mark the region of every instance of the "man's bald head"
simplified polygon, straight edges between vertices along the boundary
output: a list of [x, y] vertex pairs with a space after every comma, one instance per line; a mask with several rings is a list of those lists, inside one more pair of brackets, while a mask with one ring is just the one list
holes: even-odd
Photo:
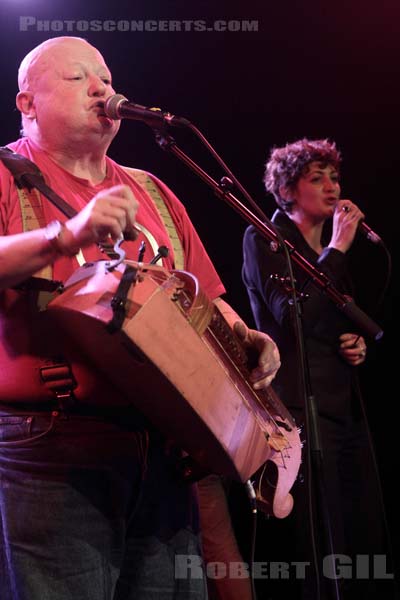
[[83, 44], [92, 47], [87, 41], [82, 38], [76, 37], [63, 36], [49, 39], [43, 42], [34, 48], [25, 56], [20, 65], [18, 73], [18, 85], [20, 91], [34, 90], [36, 82], [46, 70], [54, 55], [54, 51], [60, 51], [67, 46]]
[[23, 134], [29, 137], [37, 143], [54, 149], [62, 144], [77, 147], [83, 143], [108, 147], [119, 128], [119, 122], [110, 120], [101, 112], [102, 104], [114, 92], [111, 82], [111, 74], [100, 52], [85, 40], [78, 37], [62, 36], [44, 41], [27, 54], [20, 64], [18, 81], [20, 90], [17, 95], [16, 104], [22, 115]]

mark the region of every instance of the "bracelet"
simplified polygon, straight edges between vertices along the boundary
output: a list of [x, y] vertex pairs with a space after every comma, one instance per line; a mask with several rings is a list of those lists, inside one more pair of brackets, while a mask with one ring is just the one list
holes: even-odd
[[74, 257], [80, 250], [73, 250], [69, 248], [63, 243], [62, 239], [66, 226], [57, 220], [54, 220], [47, 225], [44, 230], [44, 234], [45, 238], [49, 243], [52, 249], [56, 251], [57, 254], [64, 256]]

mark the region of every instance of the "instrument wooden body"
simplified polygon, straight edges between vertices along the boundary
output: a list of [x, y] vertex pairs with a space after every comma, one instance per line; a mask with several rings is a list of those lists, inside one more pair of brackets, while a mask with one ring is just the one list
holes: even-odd
[[[107, 261], [99, 261], [80, 268], [66, 284], [64, 292], [49, 304], [48, 311], [57, 326], [78, 344], [96, 367], [111, 380], [116, 389], [144, 414], [164, 434], [175, 441], [204, 469], [244, 482], [258, 472], [267, 476], [269, 492], [263, 495], [264, 509], [278, 517], [285, 517], [290, 511], [294, 501], [289, 493], [298, 472], [301, 456], [301, 448], [298, 430], [290, 415], [271, 389], [267, 392], [255, 392], [247, 380], [248, 369], [243, 349], [219, 311], [200, 289], [194, 275], [181, 271], [170, 272], [160, 267], [126, 261], [111, 271]], [[136, 281], [128, 290], [121, 328], [111, 332], [109, 325], [113, 318], [113, 301], [124, 271], [128, 267], [136, 272]]]

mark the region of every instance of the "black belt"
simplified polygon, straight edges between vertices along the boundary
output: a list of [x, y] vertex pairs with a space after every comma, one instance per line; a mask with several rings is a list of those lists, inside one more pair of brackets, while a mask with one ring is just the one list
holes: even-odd
[[26, 402], [0, 403], [0, 412], [5, 412], [15, 414], [19, 413], [23, 414], [28, 413], [51, 413], [55, 411], [70, 415], [123, 419], [129, 417], [135, 417], [139, 420], [143, 420], [144, 424], [144, 419], [137, 409], [131, 405], [117, 406], [101, 406], [84, 404], [76, 401], [70, 406], [61, 410], [56, 400], [36, 403], [32, 402]]

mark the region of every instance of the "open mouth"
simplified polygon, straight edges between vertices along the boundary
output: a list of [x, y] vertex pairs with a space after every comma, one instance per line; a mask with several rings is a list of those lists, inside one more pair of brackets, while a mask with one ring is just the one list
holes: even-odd
[[96, 109], [99, 117], [100, 116], [107, 117], [106, 113], [104, 111], [104, 101], [98, 101], [92, 108], [92, 109]]

